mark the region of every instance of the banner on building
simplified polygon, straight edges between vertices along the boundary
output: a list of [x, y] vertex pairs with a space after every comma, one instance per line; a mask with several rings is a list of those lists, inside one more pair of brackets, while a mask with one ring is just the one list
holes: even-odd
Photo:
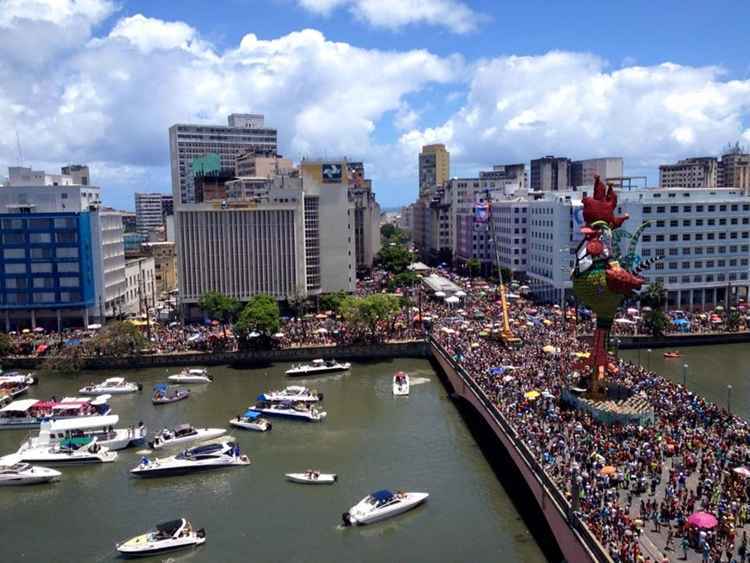
[[476, 203], [474, 211], [474, 223], [486, 223], [489, 221], [490, 213], [490, 207], [489, 203], [483, 202], [485, 203]]
[[342, 166], [339, 164], [321, 164], [321, 171], [322, 179], [324, 183], [340, 183], [342, 180]]

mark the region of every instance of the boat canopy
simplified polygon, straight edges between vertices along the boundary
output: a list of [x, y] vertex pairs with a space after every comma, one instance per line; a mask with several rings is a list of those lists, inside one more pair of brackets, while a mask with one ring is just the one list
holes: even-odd
[[370, 495], [377, 505], [381, 505], [392, 500], [394, 496], [392, 492], [388, 490], [380, 490], [375, 492]]
[[258, 401], [266, 401], [265, 396], [265, 394], [261, 394], [255, 399]]
[[154, 391], [162, 392], [162, 393], [167, 391], [169, 385], [161, 383], [159, 384], [154, 385]]
[[206, 370], [201, 368], [192, 368], [187, 371], [191, 375], [206, 375]]
[[42, 421], [42, 429], [47, 429], [51, 432], [63, 432], [73, 430], [84, 430], [98, 428], [102, 428], [118, 424], [119, 420], [119, 415], [108, 415], [104, 416], [94, 416], [70, 419]]
[[182, 529], [186, 522], [184, 518], [175, 520], [159, 524], [157, 524], [156, 528], [159, 533], [167, 535], [173, 536]]
[[254, 420], [260, 417], [261, 417], [261, 413], [252, 410], [248, 410], [244, 413], [243, 417], [247, 419]]
[[0, 412], [25, 412], [35, 405], [40, 402], [38, 399], [24, 399], [22, 400], [14, 401], [2, 408]]
[[119, 385], [124, 384], [125, 380], [123, 377], [110, 377], [112, 378], [107, 378], [104, 382], [104, 383], [115, 384]]
[[175, 426], [174, 430], [175, 434], [182, 433], [193, 430], [192, 426], [188, 423], [184, 423], [186, 424], [182, 424]]

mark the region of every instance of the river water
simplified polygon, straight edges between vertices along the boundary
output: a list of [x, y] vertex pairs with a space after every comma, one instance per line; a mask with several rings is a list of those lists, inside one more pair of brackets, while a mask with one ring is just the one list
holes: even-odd
[[[78, 563], [116, 560], [115, 543], [152, 528], [154, 524], [183, 516], [208, 532], [205, 546], [148, 560], [181, 562], [390, 562], [545, 561], [543, 556], [429, 363], [422, 360], [399, 360], [390, 362], [355, 364], [349, 373], [294, 380], [324, 392], [328, 418], [320, 424], [273, 419], [273, 431], [265, 433], [230, 431], [253, 462], [249, 467], [186, 476], [141, 480], [128, 476], [141, 456], [133, 449], [120, 451], [116, 463], [64, 468], [62, 481], [50, 485], [0, 488], [0, 559], [5, 563], [20, 561]], [[226, 423], [264, 391], [293, 383], [282, 374], [288, 365], [278, 364], [266, 369], [244, 370], [212, 367], [215, 383], [191, 386], [192, 396], [187, 401], [155, 407], [150, 402], [150, 388], [169, 374], [161, 369], [125, 372], [127, 379], [143, 382], [145, 392], [112, 398], [113, 413], [120, 415], [120, 427], [144, 421], [151, 431], [186, 422], [199, 426], [231, 428]], [[341, 514], [370, 492], [383, 488], [430, 492], [429, 503], [405, 515], [371, 526], [343, 529], [339, 526]], [[31, 389], [30, 397], [71, 396], [84, 384], [117, 374], [100, 372], [76, 378], [47, 378]], [[286, 482], [282, 474], [313, 467], [340, 475], [334, 486], [304, 486]], [[413, 383], [410, 397], [394, 398], [391, 393], [391, 376], [397, 369], [410, 372]], [[28, 431], [1, 431], [0, 454], [13, 453]]]

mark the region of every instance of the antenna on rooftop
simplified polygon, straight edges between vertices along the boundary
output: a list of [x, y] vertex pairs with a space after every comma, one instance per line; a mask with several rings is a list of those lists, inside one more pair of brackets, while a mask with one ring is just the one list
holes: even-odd
[[17, 127], [15, 133], [16, 131], [17, 148], [17, 152], [18, 166], [22, 166], [23, 164], [23, 158], [21, 145], [20, 136]]

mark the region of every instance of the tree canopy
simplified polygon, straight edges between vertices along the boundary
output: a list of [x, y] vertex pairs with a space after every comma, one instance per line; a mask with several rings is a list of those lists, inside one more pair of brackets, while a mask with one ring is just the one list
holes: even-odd
[[469, 272], [470, 277], [474, 277], [479, 274], [481, 267], [481, 262], [476, 258], [471, 258], [466, 262], [466, 266]]
[[381, 235], [381, 239], [384, 244], [389, 243], [393, 243], [404, 244], [408, 241], [409, 237], [405, 231], [392, 224], [388, 223], [383, 225], [380, 230]]
[[0, 356], [8, 356], [13, 352], [14, 348], [14, 344], [12, 338], [6, 333], [0, 333]]
[[121, 357], [139, 354], [143, 348], [147, 346], [148, 342], [140, 330], [130, 322], [124, 321], [112, 321], [103, 327], [92, 340], [90, 344], [91, 352], [114, 357]]
[[268, 295], [262, 294], [253, 297], [249, 300], [241, 312], [237, 321], [234, 326], [235, 330], [241, 338], [246, 339], [253, 330], [265, 335], [271, 335], [279, 331], [280, 325], [280, 312], [278, 302], [272, 297]]
[[341, 291], [329, 293], [325, 294], [320, 297], [320, 308], [324, 310], [330, 310], [336, 312], [338, 312], [343, 301], [348, 295], [345, 291], [341, 290]]
[[238, 300], [232, 297], [227, 296], [217, 291], [209, 291], [202, 295], [198, 303], [199, 306], [211, 319], [221, 321], [225, 323], [230, 322], [234, 316], [240, 310], [240, 304]]
[[361, 326], [367, 329], [374, 334], [378, 323], [384, 321], [390, 320], [400, 309], [400, 298], [394, 295], [382, 294], [374, 294], [362, 297], [349, 296], [341, 303], [341, 312], [347, 322], [351, 323], [354, 326]]
[[655, 309], [660, 309], [666, 304], [667, 298], [667, 292], [662, 283], [657, 281], [649, 284], [642, 292], [640, 298], [642, 305], [645, 305]]
[[395, 275], [388, 281], [388, 288], [392, 291], [398, 288], [409, 288], [413, 287], [419, 283], [419, 276], [414, 272], [408, 270]]
[[398, 243], [388, 243], [383, 246], [378, 254], [376, 259], [378, 264], [385, 270], [391, 273], [398, 274], [407, 271], [409, 265], [413, 262], [414, 258], [413, 254], [404, 246]]

